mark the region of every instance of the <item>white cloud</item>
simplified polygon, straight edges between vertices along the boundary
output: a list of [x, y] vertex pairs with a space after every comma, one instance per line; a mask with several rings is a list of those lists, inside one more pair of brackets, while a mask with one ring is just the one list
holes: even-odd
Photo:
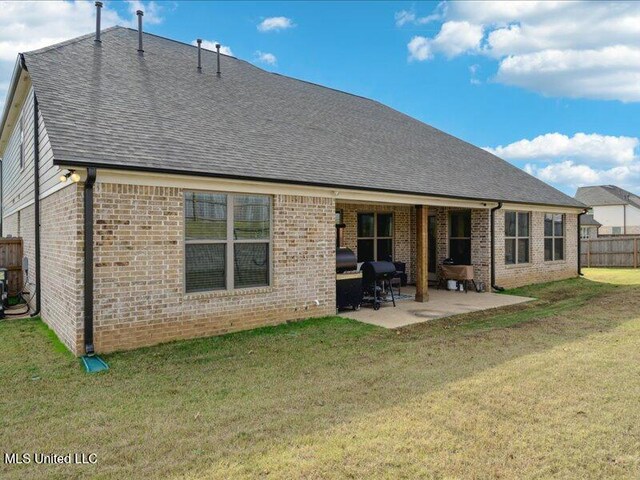
[[432, 58], [433, 54], [432, 52], [430, 40], [424, 37], [420, 36], [414, 36], [408, 44], [407, 47], [409, 51], [409, 59], [414, 60], [423, 61]]
[[638, 160], [637, 150], [640, 145], [640, 140], [634, 137], [593, 134], [577, 133], [571, 137], [558, 133], [550, 133], [538, 136], [531, 140], [523, 139], [505, 146], [499, 146], [495, 148], [487, 148], [485, 149], [498, 156], [512, 160], [524, 160], [558, 158], [572, 158], [592, 161], [624, 164]]
[[[213, 40], [203, 40], [201, 46], [205, 49], [213, 51], [216, 51], [216, 44], [220, 43], [221, 44], [220, 51], [223, 54], [231, 56], [235, 56], [229, 46], [223, 45], [220, 42]], [[192, 40], [191, 45], [197, 46], [197, 40]]]
[[257, 51], [256, 52], [256, 57], [257, 61], [270, 65], [275, 65], [277, 62], [277, 58], [274, 54], [265, 52]]
[[460, 54], [478, 49], [483, 36], [482, 26], [471, 24], [465, 21], [457, 22], [452, 21], [444, 23], [439, 33], [432, 39], [420, 36], [416, 36], [411, 40], [407, 46], [410, 54], [410, 59], [422, 61], [430, 58], [437, 53], [442, 53], [448, 57], [452, 57]]
[[633, 48], [625, 46], [613, 46], [595, 50], [549, 50], [507, 57], [500, 63], [496, 78], [501, 83], [518, 86], [537, 91], [548, 96], [583, 97], [629, 102], [640, 101], [640, 48]]
[[582, 164], [578, 164], [570, 160], [554, 163], [542, 166], [535, 164], [526, 164], [524, 170], [528, 173], [546, 182], [554, 184], [567, 191], [571, 191], [581, 186], [608, 184], [614, 184], [632, 191], [640, 191], [640, 169], [638, 165], [623, 166], [600, 169]]
[[513, 162], [525, 161], [524, 170], [542, 180], [553, 184], [567, 191], [580, 186], [598, 184], [616, 184], [635, 191], [640, 190], [640, 138], [633, 137], [578, 133], [570, 137], [559, 133], [549, 133], [530, 139], [523, 139], [504, 146], [498, 146], [494, 148], [485, 147], [489, 152]]
[[477, 75], [480, 69], [480, 65], [478, 64], [474, 64], [470, 66], [469, 67], [470, 79], [470, 83], [474, 85], [478, 85], [482, 82], [477, 78]]
[[409, 23], [414, 23], [416, 20], [416, 14], [413, 12], [411, 12], [404, 10], [395, 13], [395, 20], [397, 26], [402, 26]]
[[[12, 70], [18, 53], [34, 50], [95, 31], [95, 7], [93, 1], [77, 0], [79, 1], [31, 1], [18, 2], [0, 1], [0, 111], [2, 111]], [[145, 12], [144, 20], [146, 24], [157, 24], [163, 20], [162, 13], [163, 7], [154, 2], [137, 2], [129, 2], [127, 16], [122, 17], [106, 3], [101, 12], [101, 24], [103, 29], [114, 25], [137, 26], [135, 10], [140, 9]]]
[[[549, 96], [563, 96], [635, 102], [640, 100], [640, 2], [546, 1], [478, 2], [450, 1], [442, 11], [443, 22], [438, 33], [431, 37], [414, 37], [407, 46], [420, 54], [409, 56], [413, 60], [428, 60], [439, 53], [449, 57], [465, 54], [481, 54], [498, 61], [497, 81], [535, 91]], [[396, 22], [415, 22], [417, 14], [404, 11], [408, 15], [396, 16]], [[482, 32], [481, 39], [476, 39], [478, 28]]]
[[[162, 23], [164, 19], [162, 14], [163, 12], [163, 7], [153, 1], [145, 3], [138, 0], [127, 0], [130, 14], [134, 16], [137, 10], [141, 10], [144, 12], [143, 19], [145, 24], [153, 24], [153, 25]], [[134, 22], [128, 22], [133, 26], [137, 26], [137, 17], [131, 17], [136, 18]]]
[[446, 2], [443, 1], [438, 4], [434, 13], [423, 17], [418, 17], [414, 11], [401, 10], [395, 13], [395, 18], [396, 26], [401, 27], [407, 24], [423, 25], [442, 19], [446, 10]]
[[263, 20], [256, 28], [261, 32], [278, 31], [291, 28], [295, 26], [291, 19], [283, 16], [277, 17], [270, 17]]

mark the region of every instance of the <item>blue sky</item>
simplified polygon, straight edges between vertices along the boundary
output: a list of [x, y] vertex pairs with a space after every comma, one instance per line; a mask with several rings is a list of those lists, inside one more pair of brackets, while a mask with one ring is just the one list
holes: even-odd
[[[553, 4], [549, 2], [210, 2], [105, 2], [104, 23], [132, 23], [135, 8], [145, 9], [145, 30], [190, 43], [197, 37], [222, 43], [236, 56], [273, 71], [369, 97], [481, 147], [487, 147], [508, 160], [573, 195], [577, 185], [613, 182], [640, 192], [640, 2]], [[19, 7], [12, 5], [13, 12], [0, 14], [0, 40], [15, 44], [0, 47], [0, 94], [2, 98], [12, 64], [10, 48], [27, 50], [39, 43], [91, 31], [93, 2], [86, 2], [32, 4], [22, 29], [15, 28], [15, 18], [21, 18]], [[49, 25], [52, 12], [57, 15], [56, 25]]]

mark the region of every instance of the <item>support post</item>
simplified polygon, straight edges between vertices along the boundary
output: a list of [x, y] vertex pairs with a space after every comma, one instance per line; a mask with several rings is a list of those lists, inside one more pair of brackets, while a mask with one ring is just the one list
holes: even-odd
[[428, 301], [428, 206], [418, 205], [416, 207], [416, 290], [415, 301], [420, 302], [424, 302]]

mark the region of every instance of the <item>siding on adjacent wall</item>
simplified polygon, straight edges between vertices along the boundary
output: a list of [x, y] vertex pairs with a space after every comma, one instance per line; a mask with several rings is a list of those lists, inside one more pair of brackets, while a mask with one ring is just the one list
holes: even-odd
[[293, 320], [335, 313], [335, 250], [334, 203], [333, 199], [282, 195], [273, 195], [272, 286], [234, 291], [184, 294], [183, 189], [177, 188], [106, 184], [97, 183], [95, 187], [95, 347], [98, 352], [135, 348], [172, 340], [220, 334]]
[[[41, 282], [42, 294], [41, 319], [53, 329], [61, 340], [72, 352], [81, 353], [82, 344], [80, 334], [82, 327], [82, 277], [83, 273], [82, 250], [83, 227], [82, 218], [82, 187], [72, 184], [56, 192], [41, 201]], [[5, 234], [22, 237], [24, 244], [24, 254], [29, 260], [29, 270], [24, 289], [29, 295], [31, 309], [35, 308], [35, 260], [34, 205], [31, 205], [7, 217], [4, 224]]]
[[35, 268], [36, 264], [35, 257], [35, 234], [34, 215], [35, 209], [33, 204], [12, 214], [4, 219], [3, 229], [5, 236], [23, 237], [23, 256], [28, 258], [28, 273], [23, 277], [24, 283], [21, 289], [29, 294], [26, 298], [31, 300], [30, 304], [32, 308], [34, 307], [35, 279]]
[[[3, 219], [2, 236], [10, 235], [24, 238], [24, 255], [29, 261], [29, 270], [25, 280], [24, 290], [30, 293], [32, 309], [35, 305], [35, 273], [36, 265], [34, 240], [35, 236], [34, 211], [34, 145], [33, 98], [33, 88], [29, 88], [21, 108], [20, 114], [11, 134], [1, 163], [2, 173], [2, 193], [1, 206]], [[40, 191], [42, 195], [58, 184], [60, 169], [53, 165], [53, 154], [45, 125], [41, 114], [39, 114], [39, 145]], [[23, 168], [20, 168], [20, 125], [21, 121], [23, 126], [24, 149]]]
[[504, 226], [505, 214], [504, 210], [497, 210], [495, 216], [496, 250], [495, 254], [496, 262], [496, 282], [500, 287], [511, 288], [537, 283], [559, 280], [577, 276], [577, 214], [565, 214], [565, 259], [558, 261], [544, 261], [544, 212], [530, 212], [531, 217], [530, 240], [530, 264], [505, 265], [505, 245]]
[[[3, 174], [2, 213], [3, 217], [10, 215], [34, 200], [34, 153], [33, 130], [33, 88], [28, 92], [21, 110], [20, 118], [24, 117], [24, 158], [23, 169], [20, 169], [20, 133], [19, 122], [14, 128], [9, 139], [2, 163]], [[41, 113], [39, 117], [40, 189], [41, 195], [59, 183], [60, 168], [53, 165], [53, 153], [45, 125]], [[5, 231], [3, 235], [9, 233]]]

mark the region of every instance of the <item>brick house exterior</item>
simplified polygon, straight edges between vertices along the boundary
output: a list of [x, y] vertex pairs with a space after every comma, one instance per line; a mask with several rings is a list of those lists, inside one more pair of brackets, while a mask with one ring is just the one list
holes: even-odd
[[96, 234], [95, 251], [95, 334], [96, 350], [103, 351], [137, 347], [172, 340], [220, 334], [305, 318], [335, 314], [334, 203], [330, 199], [289, 195], [273, 195], [273, 257], [272, 284], [267, 287], [200, 293], [184, 293], [184, 189], [133, 185], [97, 184], [95, 203]]
[[[423, 294], [415, 300], [426, 300], [429, 238], [426, 233], [429, 215], [435, 227], [431, 241], [436, 266], [451, 254], [450, 222], [453, 212], [469, 211], [469, 250], [475, 278], [490, 289], [493, 269], [496, 284], [505, 288], [577, 276], [578, 272], [577, 218], [585, 206], [490, 154], [370, 100], [268, 73], [228, 56], [222, 57], [223, 78], [188, 71], [183, 64], [196, 48], [150, 35], [144, 39], [153, 55], [147, 59], [128, 47], [136, 32], [116, 27], [104, 31], [101, 53], [106, 62], [97, 66], [91, 54], [95, 46], [90, 35], [22, 56], [16, 67], [0, 129], [0, 154], [3, 158], [2, 235], [22, 236], [29, 269], [24, 287], [33, 308], [74, 354], [83, 355], [91, 342], [97, 353], [128, 349], [174, 340], [207, 336], [335, 313], [335, 210], [343, 212], [344, 245], [358, 253], [358, 213], [389, 213], [393, 214], [392, 258], [407, 265], [408, 280]], [[268, 198], [268, 236], [255, 241], [235, 237], [246, 225], [235, 226], [235, 197]], [[505, 211], [527, 212], [529, 216], [528, 262], [506, 265]], [[188, 240], [187, 195], [224, 197], [225, 223], [208, 223]], [[201, 249], [207, 262], [217, 251], [224, 264], [223, 274], [207, 265], [206, 276], [225, 276], [224, 288], [188, 289], [188, 249]], [[562, 260], [545, 260], [545, 215], [563, 215]], [[228, 283], [242, 268], [268, 275], [256, 286], [241, 287]], [[158, 102], [180, 92], [164, 92], [180, 82], [201, 104]], [[248, 268], [235, 255], [243, 241], [264, 253], [264, 262], [253, 252]], [[111, 79], [99, 102], [89, 102], [103, 74]], [[142, 102], [135, 115], [122, 116], [134, 100]], [[204, 52], [205, 73], [215, 61], [212, 52]], [[491, 230], [493, 209], [495, 251], [492, 265]], [[180, 76], [168, 80], [162, 76], [180, 68]], [[39, 260], [41, 276], [35, 279], [35, 266]], [[36, 231], [40, 236], [40, 251], [36, 252]], [[40, 214], [40, 226], [35, 223], [36, 207]], [[135, 94], [147, 87], [147, 96]]]

